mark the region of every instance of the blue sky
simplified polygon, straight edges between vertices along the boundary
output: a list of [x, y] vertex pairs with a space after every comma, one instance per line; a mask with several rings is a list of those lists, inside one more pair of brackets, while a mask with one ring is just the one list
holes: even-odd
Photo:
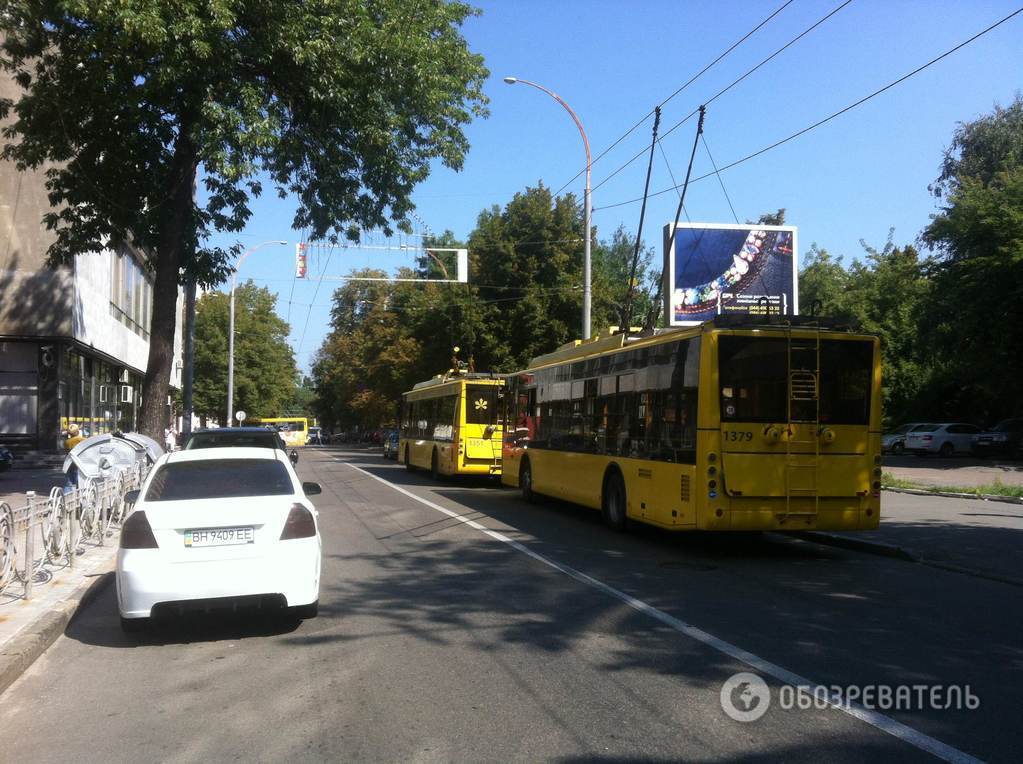
[[[468, 236], [481, 210], [508, 202], [515, 193], [541, 182], [557, 191], [585, 166], [582, 143], [572, 120], [554, 100], [529, 86], [503, 84], [504, 75], [533, 80], [559, 93], [580, 115], [595, 157], [654, 107], [784, 2], [561, 1], [506, 0], [477, 3], [483, 14], [464, 25], [471, 49], [483, 55], [492, 75], [486, 86], [491, 116], [466, 128], [472, 147], [459, 174], [439, 166], [414, 195], [418, 216], [433, 231]], [[721, 174], [740, 220], [785, 207], [789, 224], [798, 225], [800, 256], [814, 243], [848, 259], [861, 255], [860, 238], [880, 247], [894, 226], [896, 243], [913, 242], [936, 208], [928, 190], [956, 124], [1008, 103], [1023, 82], [1023, 13], [957, 53], [845, 115], [762, 156]], [[1019, 7], [1019, 1], [855, 0], [708, 107], [704, 138], [720, 167], [809, 125], [921, 65]], [[278, 312], [292, 324], [292, 346], [305, 371], [328, 329], [330, 298], [337, 282], [294, 281], [294, 247], [266, 247], [248, 258], [240, 274], [278, 293]], [[662, 108], [662, 134], [693, 109], [836, 7], [843, 0], [795, 0], [762, 29]], [[642, 195], [646, 155], [602, 185], [607, 175], [649, 145], [652, 117], [593, 166], [594, 224], [604, 239], [620, 224], [636, 231], [640, 205], [610, 206]], [[290, 226], [295, 204], [270, 193], [253, 204], [254, 215], [244, 234], [218, 239], [250, 246], [266, 239], [300, 240]], [[346, 250], [310, 260], [310, 274], [340, 275], [367, 264], [389, 269], [408, 262], [403, 254]], [[732, 222], [731, 211], [714, 177], [689, 186], [686, 206], [693, 221]], [[696, 123], [692, 119], [662, 141], [672, 173], [682, 181]], [[643, 238], [659, 243], [661, 227], [673, 218], [678, 196], [670, 192], [649, 201]], [[656, 153], [651, 191], [673, 185], [664, 156]], [[713, 169], [702, 146], [695, 157], [694, 177]], [[567, 188], [582, 197], [582, 175]]]

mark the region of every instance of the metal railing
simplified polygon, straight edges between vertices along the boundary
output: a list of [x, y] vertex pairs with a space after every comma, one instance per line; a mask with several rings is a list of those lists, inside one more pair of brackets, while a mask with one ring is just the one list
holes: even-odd
[[0, 594], [16, 582], [23, 585], [23, 599], [31, 598], [34, 585], [44, 583], [51, 578], [53, 569], [62, 567], [75, 568], [76, 558], [85, 553], [87, 545], [103, 546], [122, 524], [130, 509], [124, 502], [125, 492], [141, 487], [148, 465], [137, 462], [133, 467], [121, 470], [103, 479], [80, 479], [79, 487], [68, 490], [55, 486], [45, 499], [31, 491], [25, 494], [24, 503], [13, 506], [7, 502], [0, 502]]

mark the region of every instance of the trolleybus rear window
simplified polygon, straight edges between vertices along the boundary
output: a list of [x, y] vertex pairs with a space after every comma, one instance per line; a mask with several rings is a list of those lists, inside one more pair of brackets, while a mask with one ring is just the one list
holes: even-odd
[[[788, 420], [788, 398], [789, 344], [782, 338], [738, 336], [722, 336], [719, 340], [719, 370], [721, 417], [722, 421], [783, 422]], [[857, 340], [823, 340], [820, 347], [819, 394], [819, 422], [829, 424], [866, 425], [869, 420], [873, 350], [873, 342]], [[813, 421], [815, 411], [812, 402], [793, 401], [792, 421]], [[813, 351], [797, 351], [793, 352], [793, 366], [812, 369], [816, 364]], [[794, 341], [794, 346], [808, 343]]]
[[468, 384], [466, 388], [465, 418], [468, 424], [494, 425], [499, 424], [499, 387], [495, 385], [478, 385]]

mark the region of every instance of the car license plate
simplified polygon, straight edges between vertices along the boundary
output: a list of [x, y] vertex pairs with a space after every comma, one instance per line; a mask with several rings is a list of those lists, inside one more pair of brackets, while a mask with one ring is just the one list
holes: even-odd
[[184, 534], [184, 545], [189, 548], [247, 544], [254, 544], [254, 527], [234, 527], [230, 528], [198, 529], [186, 530]]

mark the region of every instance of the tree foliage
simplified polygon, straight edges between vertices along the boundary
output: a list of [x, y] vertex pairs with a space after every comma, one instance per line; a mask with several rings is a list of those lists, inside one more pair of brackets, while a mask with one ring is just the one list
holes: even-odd
[[[470, 284], [351, 282], [335, 292], [332, 314], [332, 331], [319, 351], [312, 375], [318, 392], [316, 409], [327, 425], [375, 427], [394, 418], [396, 401], [411, 385], [452, 368], [455, 347], [459, 348], [459, 360], [481, 371], [510, 372], [580, 335], [583, 240], [582, 208], [572, 195], [555, 199], [543, 184], [516, 194], [505, 208], [494, 207], [481, 212], [465, 246], [449, 232], [428, 240], [425, 246], [470, 248]], [[616, 323], [627, 292], [627, 276], [635, 242], [623, 229], [616, 230], [609, 241], [598, 241], [593, 250], [593, 315], [595, 331]], [[636, 296], [637, 315], [651, 303], [650, 249], [642, 246]], [[424, 278], [431, 268], [424, 259], [415, 270], [398, 275]], [[383, 273], [374, 271], [350, 274], [357, 277]]]
[[[468, 146], [461, 127], [485, 109], [481, 87], [487, 73], [480, 57], [469, 51], [459, 27], [475, 11], [464, 3], [441, 0], [319, 0], [315, 2], [273, 2], [269, 0], [8, 0], [0, 17], [0, 64], [24, 89], [18, 102], [0, 101], [0, 117], [15, 116], [5, 128], [3, 156], [24, 168], [45, 167], [52, 210], [44, 219], [57, 236], [49, 254], [55, 263], [128, 237], [148, 253], [155, 278], [152, 335], [143, 401], [142, 430], [159, 432], [172, 359], [177, 285], [190, 275], [206, 285], [223, 281], [234, 251], [208, 245], [211, 233], [240, 231], [251, 216], [250, 202], [268, 184], [277, 194], [298, 199], [293, 228], [308, 229], [312, 238], [355, 234], [357, 229], [402, 224], [412, 207], [410, 193], [428, 174], [433, 160], [459, 169]], [[201, 193], [192, 195], [198, 170]]]
[[[292, 351], [288, 341], [289, 325], [276, 314], [276, 297], [268, 289], [258, 287], [250, 280], [235, 290], [234, 409], [246, 411], [250, 416], [280, 416], [294, 396], [297, 371]], [[195, 332], [195, 356], [194, 411], [201, 417], [212, 417], [226, 424], [229, 295], [219, 292], [203, 294], [197, 302]]]

